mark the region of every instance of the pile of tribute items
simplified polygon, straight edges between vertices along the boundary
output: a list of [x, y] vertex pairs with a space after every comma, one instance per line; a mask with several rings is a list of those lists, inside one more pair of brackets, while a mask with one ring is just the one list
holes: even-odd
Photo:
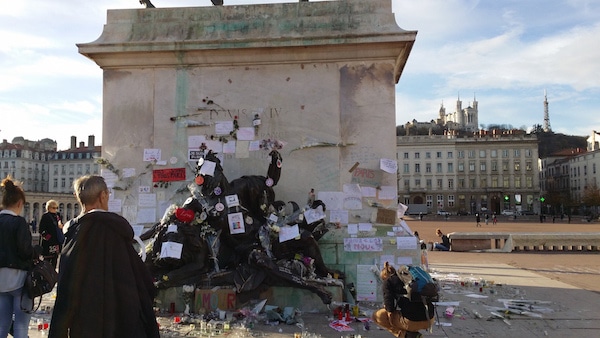
[[289, 286], [306, 289], [317, 294], [326, 305], [332, 301], [332, 294], [324, 288], [326, 284], [343, 286], [344, 274], [328, 268], [324, 263], [317, 241], [327, 231], [330, 224], [325, 221], [325, 205], [319, 200], [309, 200], [303, 208], [293, 202], [276, 201], [273, 188], [280, 179], [282, 159], [277, 150], [271, 150], [267, 176], [243, 176], [230, 182], [225, 177], [219, 158], [210, 150], [198, 161], [194, 182], [188, 185], [191, 195], [181, 206], [173, 205], [167, 209], [161, 221], [141, 236], [142, 240], [152, 240], [148, 246], [146, 261], [155, 279], [155, 284], [159, 289], [192, 284], [199, 287], [204, 286], [234, 285], [239, 294], [261, 292], [259, 286]]

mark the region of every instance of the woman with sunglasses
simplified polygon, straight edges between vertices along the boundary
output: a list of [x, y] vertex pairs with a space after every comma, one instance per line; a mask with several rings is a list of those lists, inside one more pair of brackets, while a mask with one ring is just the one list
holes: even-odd
[[58, 212], [58, 201], [51, 199], [46, 204], [46, 213], [43, 214], [41, 218], [39, 228], [42, 250], [42, 254], [45, 260], [51, 263], [56, 269], [58, 257], [62, 249], [62, 245], [64, 240], [63, 229], [63, 223], [60, 215]]

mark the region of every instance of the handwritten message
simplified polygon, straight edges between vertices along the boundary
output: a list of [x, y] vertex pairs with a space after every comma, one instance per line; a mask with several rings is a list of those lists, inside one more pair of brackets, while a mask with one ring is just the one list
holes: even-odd
[[380, 238], [344, 238], [344, 251], [351, 252], [378, 252], [383, 251], [383, 240]]

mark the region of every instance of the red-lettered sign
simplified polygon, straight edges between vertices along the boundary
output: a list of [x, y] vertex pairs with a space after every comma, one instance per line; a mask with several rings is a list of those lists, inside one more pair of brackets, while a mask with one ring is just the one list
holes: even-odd
[[182, 181], [186, 180], [186, 168], [171, 168], [169, 169], [163, 169], [153, 170], [153, 182], [163, 182], [178, 181]]

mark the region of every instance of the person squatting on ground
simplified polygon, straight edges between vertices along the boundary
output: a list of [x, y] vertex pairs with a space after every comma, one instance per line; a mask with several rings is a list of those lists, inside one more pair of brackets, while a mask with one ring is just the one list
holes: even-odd
[[63, 230], [63, 223], [60, 215], [58, 212], [58, 201], [50, 199], [46, 204], [46, 213], [43, 214], [41, 218], [39, 227], [42, 250], [42, 255], [44, 256], [44, 260], [49, 261], [56, 269], [59, 254], [62, 249], [62, 245], [64, 240]]
[[108, 211], [109, 191], [103, 177], [94, 175], [79, 177], [74, 183], [75, 196], [82, 206], [82, 214], [65, 224], [65, 243], [59, 263], [59, 275], [56, 299], [49, 330], [48, 338], [59, 337], [128, 337], [160, 337], [153, 307], [155, 289], [149, 272], [132, 245], [134, 233], [128, 221], [119, 215]]
[[[405, 284], [395, 271], [397, 270], [386, 261], [380, 274], [382, 281], [383, 304], [384, 308], [380, 309], [373, 313], [372, 319], [380, 326], [390, 332], [396, 337], [404, 338], [409, 333], [414, 336], [416, 332], [422, 329], [428, 329], [432, 324], [434, 320], [434, 307], [432, 303], [428, 301], [427, 307], [421, 300], [417, 301], [412, 301], [406, 296], [407, 292]], [[428, 314], [430, 319], [428, 320]]]
[[442, 243], [435, 242], [434, 247], [436, 250], [443, 251], [449, 251], [450, 249], [451, 244], [449, 239], [448, 236], [442, 233], [441, 229], [437, 228], [439, 229], [436, 229], [436, 233], [438, 237], [441, 237]]
[[29, 226], [24, 218], [20, 216], [26, 201], [24, 190], [8, 177], [1, 182], [2, 192], [2, 211], [0, 211], [0, 337], [7, 337], [12, 323], [13, 327], [12, 335], [16, 338], [24, 338], [28, 337], [29, 322], [32, 315], [23, 310], [31, 311], [32, 300], [27, 296], [24, 286], [27, 270], [33, 266], [34, 250], [32, 243], [32, 238]]

